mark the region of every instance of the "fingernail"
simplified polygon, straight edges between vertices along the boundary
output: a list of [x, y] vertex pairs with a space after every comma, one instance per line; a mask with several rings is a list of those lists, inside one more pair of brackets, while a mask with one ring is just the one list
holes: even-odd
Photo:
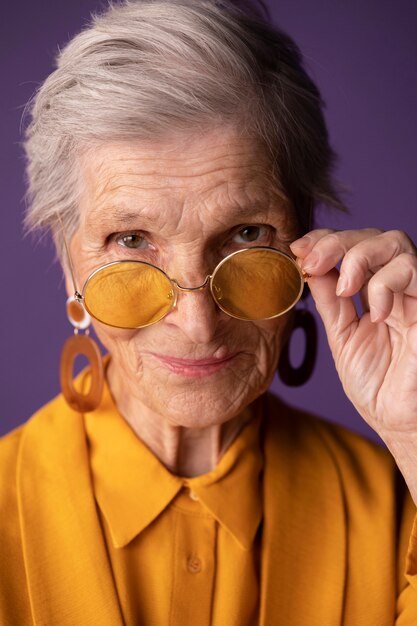
[[303, 236], [303, 237], [296, 240], [290, 244], [290, 248], [295, 247], [300, 248], [304, 248], [308, 246], [311, 242], [311, 237], [307, 235]]
[[341, 296], [346, 289], [347, 289], [348, 283], [347, 279], [343, 276], [340, 276], [337, 283], [336, 290], [336, 294], [337, 296]]
[[307, 258], [303, 264], [303, 265], [302, 269], [307, 272], [309, 272], [314, 269], [314, 268], [317, 264], [319, 260], [319, 255], [318, 253], [313, 251], [312, 253], [307, 256]]

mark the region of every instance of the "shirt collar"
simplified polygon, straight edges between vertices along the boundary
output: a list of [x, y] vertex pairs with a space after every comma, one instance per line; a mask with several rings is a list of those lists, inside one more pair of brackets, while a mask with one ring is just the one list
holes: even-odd
[[198, 497], [201, 503], [213, 516], [236, 540], [243, 549], [250, 549], [262, 516], [261, 477], [263, 462], [260, 443], [261, 403], [257, 401], [254, 415], [225, 452], [217, 466], [211, 472], [192, 478], [184, 478], [172, 474], [138, 437], [118, 412], [106, 382], [101, 405], [97, 410], [84, 416], [90, 452], [90, 462], [96, 499], [109, 528], [111, 538], [116, 549], [125, 546], [151, 523], [169, 504], [183, 487], [189, 487]]
[[210, 473], [187, 479], [187, 484], [217, 521], [231, 533], [243, 549], [249, 550], [251, 546], [262, 517], [262, 494], [261, 474], [263, 466], [263, 460], [260, 443], [260, 432], [261, 418], [260, 403], [256, 403], [254, 407], [254, 415], [225, 452], [217, 466]]

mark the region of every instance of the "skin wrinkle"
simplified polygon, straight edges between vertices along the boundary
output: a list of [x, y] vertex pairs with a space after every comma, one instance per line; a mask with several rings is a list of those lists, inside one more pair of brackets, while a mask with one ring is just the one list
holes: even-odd
[[[223, 128], [170, 149], [132, 144], [110, 144], [96, 149], [84, 163], [84, 193], [80, 209], [80, 226], [70, 244], [77, 278], [82, 286], [93, 269], [118, 257], [147, 260], [161, 266], [169, 275], [185, 285], [199, 285], [221, 259], [232, 251], [251, 244], [232, 242], [238, 225], [270, 223], [274, 230], [261, 229], [261, 240], [251, 245], [272, 245], [289, 252], [288, 242], [295, 237], [297, 229], [288, 206], [273, 188], [265, 159], [255, 146], [233, 135], [226, 142]], [[263, 322], [244, 322], [231, 318], [217, 308], [209, 291], [179, 294], [177, 306], [158, 324], [138, 330], [117, 329], [93, 322], [98, 336], [111, 355], [108, 376], [111, 392], [122, 415], [141, 439], [172, 472], [184, 476], [200, 475], [214, 468], [227, 448], [250, 417], [247, 407], [268, 387], [273, 376], [289, 315]], [[234, 359], [216, 373], [196, 378], [186, 377], [165, 367], [153, 354], [191, 359], [218, 358], [235, 355]], [[128, 232], [143, 229], [148, 247], [132, 250], [124, 248], [111, 237], [112, 233]], [[120, 219], [126, 210], [129, 218], [124, 226]], [[103, 176], [112, 178], [112, 187], [107, 187]], [[117, 208], [105, 213], [103, 207], [113, 207], [113, 202]], [[169, 180], [170, 194], [166, 193], [165, 180]], [[67, 275], [68, 291], [72, 294], [72, 286]], [[250, 216], [247, 209], [252, 205], [256, 207]], [[190, 173], [185, 179], [181, 174], [185, 171]], [[134, 203], [128, 203], [127, 198], [135, 198]], [[262, 203], [265, 211], [258, 215]], [[145, 178], [152, 183], [143, 185]], [[125, 162], [129, 170], [126, 178]]]
[[[189, 141], [182, 141], [178, 136], [175, 142], [169, 151], [164, 143], [164, 152], [159, 155], [157, 161], [153, 158], [141, 158], [141, 175], [148, 183], [142, 187], [149, 190], [156, 188], [160, 191], [170, 191], [172, 181], [166, 176], [161, 177], [161, 172], [164, 172], [165, 164], [178, 166], [175, 177], [178, 185], [178, 179], [192, 179], [197, 179], [197, 185], [199, 175], [206, 170], [206, 158], [203, 150], [194, 157], [190, 159], [186, 166], [183, 166], [182, 160], [175, 155], [181, 145], [186, 151]], [[97, 186], [94, 201], [98, 202], [101, 196], [117, 192], [127, 184], [131, 173], [135, 179], [134, 170], [136, 159], [127, 155], [126, 158], [116, 156], [110, 164], [107, 160], [100, 160], [96, 165], [96, 175], [103, 183]], [[235, 166], [224, 162], [224, 156], [214, 156], [211, 162], [211, 173], [225, 172]], [[90, 149], [84, 153], [81, 159], [84, 164], [92, 159], [97, 151], [95, 147], [94, 152]], [[252, 175], [265, 174], [265, 169], [252, 163], [250, 168]], [[126, 172], [120, 185], [120, 174], [115, 174], [111, 169], [120, 164]], [[237, 151], [233, 158], [243, 158], [247, 156], [244, 151]], [[220, 143], [219, 150], [223, 152], [229, 148], [226, 143]], [[158, 182], [155, 188], [154, 176], [157, 172], [158, 176]], [[245, 169], [246, 163], [242, 162], [241, 167], [241, 173]], [[149, 170], [143, 166], [148, 163], [152, 164]], [[127, 145], [122, 143], [118, 145], [123, 149]], [[214, 166], [218, 160], [220, 164], [218, 168]], [[161, 184], [161, 178], [165, 181], [165, 185]], [[155, 144], [149, 146], [154, 150]], [[171, 155], [163, 157], [164, 153]], [[132, 169], [128, 168], [131, 163]], [[241, 180], [246, 179], [243, 175]]]
[[[184, 166], [181, 158], [177, 156], [177, 152], [182, 153], [188, 146], [194, 142], [194, 138], [185, 138], [180, 135], [175, 135], [170, 143], [164, 142], [158, 155], [157, 159], [141, 155], [141, 176], [147, 184], [154, 183], [154, 173], [158, 172], [158, 181], [157, 188], [160, 193], [165, 190], [170, 194], [172, 181], [166, 175], [162, 178], [166, 180], [167, 186], [161, 185], [161, 172], [165, 172], [165, 164], [177, 166], [175, 180], [177, 187], [179, 179], [184, 178], [189, 187], [189, 179], [196, 179], [199, 186], [199, 175], [206, 170], [206, 157], [205, 150], [196, 151], [196, 155], [189, 159], [188, 163]], [[95, 204], [100, 201], [100, 196], [113, 191], [118, 191], [122, 185], [111, 183], [112, 180], [120, 180], [120, 175], [115, 175], [112, 168], [120, 166], [125, 170], [126, 164], [134, 166], [136, 158], [128, 155], [126, 149], [129, 144], [123, 143], [117, 144], [120, 148], [123, 156], [115, 155], [111, 163], [106, 159], [97, 159], [97, 146], [84, 152], [81, 156], [81, 163], [85, 172], [85, 166], [94, 158], [96, 178], [103, 181], [97, 185], [94, 200]], [[234, 160], [244, 159], [239, 168], [241, 176], [240, 182], [248, 182], [247, 173], [243, 171], [248, 168], [250, 173], [256, 180], [259, 175], [263, 178], [267, 178], [267, 188], [273, 186], [269, 163], [262, 159], [258, 162], [245, 163], [248, 156], [247, 152], [238, 149], [233, 156]], [[212, 155], [211, 162], [211, 173], [215, 174], [220, 171], [225, 172], [229, 169], [233, 169], [235, 165], [229, 164], [225, 155], [229, 147], [227, 142], [219, 142], [219, 156]], [[286, 200], [281, 191], [274, 184], [274, 193], [284, 201]], [[159, 144], [147, 144], [142, 141], [141, 146], [154, 150]], [[153, 189], [153, 186], [142, 185], [141, 191], [148, 189]], [[222, 135], [230, 135], [230, 130], [222, 129]], [[148, 162], [153, 166], [148, 170], [145, 166]], [[213, 167], [217, 161], [221, 162], [219, 167]], [[123, 186], [129, 181], [124, 180]], [[125, 173], [123, 178], [128, 178]], [[132, 168], [128, 172], [133, 173]], [[203, 190], [199, 189], [200, 195]], [[194, 170], [190, 174], [190, 169]], [[260, 187], [265, 188], [265, 184]]]
[[[184, 210], [179, 212], [177, 220], [171, 218], [170, 230], [166, 233], [168, 237], [176, 237], [178, 241], [182, 242], [184, 238], [188, 239], [186, 244], [192, 251], [195, 243], [199, 244], [203, 227], [201, 222], [196, 223], [192, 237], [190, 237], [188, 230], [183, 228], [181, 220], [186, 211]], [[278, 225], [277, 231], [282, 234], [276, 246], [288, 252], [288, 244], [291, 239], [286, 233], [291, 232], [287, 223], [283, 220], [277, 221], [273, 210], [267, 210], [262, 214], [257, 211], [250, 221], [254, 223], [269, 223], [273, 218]], [[111, 251], [111, 258], [107, 248], [100, 244], [95, 244], [87, 232], [86, 237], [91, 245], [93, 256], [97, 257], [97, 261], [92, 269], [112, 260], [117, 260], [123, 258], [132, 258], [130, 252], [123, 251], [119, 246]], [[158, 231], [164, 230], [166, 220], [160, 221], [160, 205], [155, 205], [157, 216], [153, 221], [148, 216], [143, 223], [143, 215], [141, 211], [139, 217], [125, 225], [125, 230], [134, 229], [147, 230], [149, 226]], [[168, 266], [165, 260], [168, 255], [164, 246], [160, 246], [160, 252], [158, 256], [148, 253], [142, 258], [162, 267], [173, 278], [179, 278], [168, 271]], [[210, 212], [211, 226], [217, 225], [217, 228], [212, 227], [212, 232], [206, 247], [209, 248], [219, 234], [224, 238], [224, 223], [221, 216], [217, 218]], [[210, 255], [210, 262], [201, 272], [202, 278], [211, 272], [224, 255]], [[86, 220], [86, 231], [94, 222], [94, 231], [101, 228], [97, 226], [98, 213], [95, 211], [95, 219]], [[245, 211], [245, 216], [240, 216], [240, 209], [236, 216], [238, 225], [241, 219], [248, 218], [250, 213]], [[80, 283], [83, 284], [89, 274], [82, 276]], [[109, 221], [106, 216], [105, 221], [106, 228], [110, 227]], [[121, 229], [122, 225], [118, 223], [116, 230]], [[189, 251], [184, 249], [184, 253], [188, 255]], [[233, 214], [234, 210], [230, 208], [230, 213]], [[85, 249], [85, 254], [88, 254], [88, 249]], [[208, 206], [205, 201], [203, 207]], [[199, 254], [203, 254], [202, 248]], [[103, 256], [100, 260], [100, 252]]]
[[[146, 215], [153, 209], [150, 206], [142, 207], [135, 213], [114, 205], [109, 205], [102, 208], [102, 213], [105, 214], [101, 219], [101, 226], [104, 228], [112, 226], [113, 228], [117, 226], [124, 227], [125, 229], [134, 228], [140, 219], [144, 230], [148, 227], [155, 224], [155, 219], [152, 219]], [[258, 210], [256, 207], [237, 206], [233, 208], [230, 204], [230, 211], [234, 213], [236, 217], [241, 219], [250, 218], [261, 223], [268, 223], [268, 213], [261, 209]], [[221, 224], [221, 218], [213, 215], [213, 223]], [[88, 222], [94, 224], [94, 217], [89, 217]], [[140, 193], [140, 188], [136, 191]], [[96, 211], [96, 216], [100, 213]], [[289, 230], [286, 226], [284, 230]], [[268, 204], [272, 203], [269, 199]]]

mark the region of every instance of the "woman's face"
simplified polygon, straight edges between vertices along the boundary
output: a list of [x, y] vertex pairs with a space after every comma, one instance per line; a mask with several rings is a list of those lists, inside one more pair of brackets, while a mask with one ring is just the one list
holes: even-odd
[[[105, 263], [123, 259], [147, 261], [160, 267], [182, 286], [191, 287], [201, 284], [223, 257], [239, 249], [254, 246], [273, 246], [288, 252], [290, 243], [296, 236], [295, 221], [284, 200], [272, 184], [266, 160], [253, 143], [224, 130], [204, 134], [200, 137], [161, 144], [125, 143], [102, 146], [85, 154], [82, 163], [84, 177], [80, 225], [70, 244], [77, 284], [79, 290], [91, 272]], [[121, 383], [124, 390], [174, 425], [201, 427], [224, 422], [237, 414], [268, 387], [273, 376], [288, 316], [261, 322], [249, 322], [233, 319], [217, 308], [208, 289], [196, 292], [179, 293], [176, 307], [159, 323], [139, 330], [120, 330], [94, 321], [96, 333], [111, 355], [111, 375]], [[68, 291], [73, 292], [72, 283], [67, 275]]]

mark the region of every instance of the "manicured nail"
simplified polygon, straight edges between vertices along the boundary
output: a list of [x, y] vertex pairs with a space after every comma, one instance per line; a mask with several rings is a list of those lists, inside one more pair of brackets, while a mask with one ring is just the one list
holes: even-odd
[[341, 296], [345, 291], [347, 289], [348, 283], [347, 279], [343, 276], [340, 276], [337, 283], [336, 290], [336, 294], [337, 296]]
[[307, 256], [307, 260], [304, 261], [302, 269], [308, 273], [314, 269], [317, 264], [319, 260], [319, 255], [317, 252], [313, 251], [312, 253]]
[[307, 235], [306, 235], [301, 238], [296, 240], [290, 244], [290, 247], [304, 248], [308, 246], [311, 242], [311, 237]]

